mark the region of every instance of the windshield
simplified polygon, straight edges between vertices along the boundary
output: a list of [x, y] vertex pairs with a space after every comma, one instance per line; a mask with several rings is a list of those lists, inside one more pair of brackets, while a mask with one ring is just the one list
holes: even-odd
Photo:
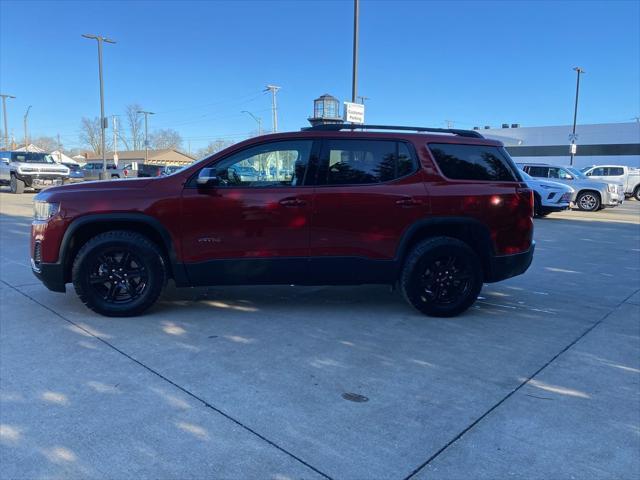
[[51, 164], [55, 163], [53, 158], [50, 154], [30, 152], [12, 152], [12, 161], [16, 162], [29, 163], [44, 163]]
[[572, 174], [577, 178], [586, 179], [587, 177], [575, 167], [566, 167], [566, 170], [570, 172]]

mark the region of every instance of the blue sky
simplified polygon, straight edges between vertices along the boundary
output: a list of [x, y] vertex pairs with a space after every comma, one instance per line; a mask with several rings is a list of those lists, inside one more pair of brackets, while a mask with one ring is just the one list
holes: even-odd
[[[314, 98], [326, 92], [348, 101], [351, 93], [352, 1], [156, 1], [150, 2], [82, 1], [0, 1], [0, 91], [17, 96], [8, 102], [9, 130], [22, 138], [22, 117], [28, 105], [33, 105], [29, 118], [32, 136], [60, 134], [65, 147], [78, 146], [79, 118], [99, 116], [96, 44], [79, 36], [83, 33], [101, 34], [117, 40], [117, 45], [106, 45], [104, 53], [106, 114], [122, 114], [127, 104], [136, 102], [158, 114], [150, 118], [150, 128], [175, 128], [196, 149], [217, 138], [238, 140], [256, 128], [253, 119], [239, 112], [246, 109], [263, 118], [265, 128], [271, 128], [270, 97], [260, 92], [268, 82], [279, 85], [279, 130], [294, 130], [307, 125]], [[582, 79], [579, 123], [623, 122], [640, 115], [640, 1], [496, 2], [375, 1], [361, 0], [359, 93], [368, 97], [366, 117], [368, 123], [444, 126], [448, 119], [458, 128], [516, 122], [526, 126], [568, 124], [572, 121], [575, 84], [574, 66], [581, 65], [587, 72]]]

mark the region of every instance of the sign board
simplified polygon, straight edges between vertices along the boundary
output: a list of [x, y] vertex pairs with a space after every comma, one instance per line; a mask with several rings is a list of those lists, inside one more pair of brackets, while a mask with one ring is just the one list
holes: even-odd
[[574, 143], [573, 142], [570, 146], [570, 153], [574, 155], [577, 153], [577, 145]]
[[344, 102], [344, 121], [357, 124], [364, 124], [364, 118], [365, 108], [364, 104], [353, 103], [349, 102]]

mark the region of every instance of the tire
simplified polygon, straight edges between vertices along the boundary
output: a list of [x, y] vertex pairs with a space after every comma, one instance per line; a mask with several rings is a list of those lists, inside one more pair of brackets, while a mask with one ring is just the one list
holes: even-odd
[[72, 270], [72, 279], [75, 290], [80, 299], [88, 308], [102, 315], [114, 317], [135, 316], [142, 313], [154, 304], [166, 283], [167, 277], [164, 257], [157, 245], [141, 234], [129, 231], [110, 231], [96, 236], [85, 243], [74, 259]]
[[595, 192], [591, 191], [584, 191], [579, 194], [576, 200], [576, 203], [579, 209], [583, 211], [596, 211], [600, 209], [601, 205], [601, 200], [599, 194]]
[[[481, 262], [478, 256], [465, 242], [449, 237], [436, 237], [420, 242], [414, 247], [405, 260], [399, 283], [404, 298], [415, 308], [423, 314], [436, 317], [453, 317], [465, 311], [476, 301], [482, 287], [483, 279], [483, 271]], [[452, 293], [446, 287], [452, 287], [458, 291]]]
[[634, 200], [640, 201], [640, 186], [637, 186], [634, 191], [633, 196], [636, 199]]
[[10, 185], [11, 193], [17, 194], [21, 194], [24, 193], [25, 184], [23, 180], [19, 179], [14, 175], [12, 174], [10, 178]]
[[111, 177], [111, 179], [119, 179], [120, 177], [120, 176], [116, 174], [112, 174]]
[[539, 195], [540, 194], [534, 193], [534, 217], [540, 217], [544, 216], [543, 211], [542, 213], [541, 199]]

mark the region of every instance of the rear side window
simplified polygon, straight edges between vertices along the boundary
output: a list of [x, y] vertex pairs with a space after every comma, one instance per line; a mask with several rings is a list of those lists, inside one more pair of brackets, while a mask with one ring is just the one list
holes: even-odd
[[498, 147], [478, 145], [440, 144], [429, 144], [429, 148], [443, 174], [451, 179], [497, 181], [514, 181], [518, 180], [507, 156]]
[[378, 140], [335, 140], [331, 139], [325, 141], [322, 169], [320, 175], [320, 184], [336, 185], [357, 184], [374, 184], [390, 181], [413, 173], [416, 169], [417, 165], [407, 145], [402, 142]]
[[526, 169], [525, 170], [530, 176], [540, 178], [547, 178], [549, 173], [549, 168], [547, 167], [533, 166], [528, 166], [524, 168]]
[[624, 175], [624, 169], [621, 167], [609, 167], [608, 170], [608, 175], [611, 176], [620, 176]]

